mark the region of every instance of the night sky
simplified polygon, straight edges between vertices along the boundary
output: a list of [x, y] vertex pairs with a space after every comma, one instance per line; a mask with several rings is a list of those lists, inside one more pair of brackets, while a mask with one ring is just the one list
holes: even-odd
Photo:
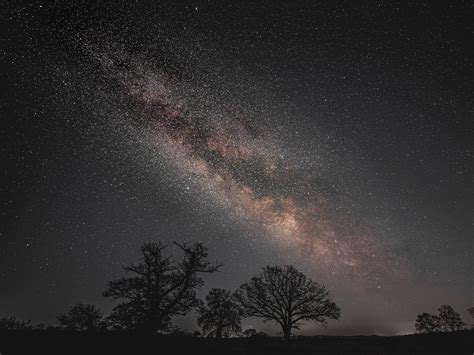
[[[185, 2], [135, 1], [99, 2], [11, 2], [2, 10], [1, 55], [2, 208], [0, 238], [0, 315], [54, 324], [56, 314], [76, 302], [94, 303], [108, 313], [114, 304], [100, 295], [109, 280], [122, 275], [121, 265], [137, 261], [141, 244], [150, 241], [202, 241], [225, 266], [217, 274], [207, 275], [201, 297], [212, 287], [235, 289], [266, 265], [292, 264], [327, 286], [343, 313], [340, 321], [330, 321], [327, 329], [308, 324], [298, 334], [399, 334], [413, 331], [416, 314], [435, 311], [442, 304], [450, 304], [467, 320], [466, 309], [473, 304], [472, 178], [469, 122], [473, 115], [472, 4], [467, 1], [445, 2], [439, 7], [430, 2], [373, 1], [364, 3], [343, 1], [275, 2], [205, 1]], [[277, 335], [278, 328], [249, 318], [243, 324]], [[175, 322], [186, 329], [195, 329], [193, 313]]]

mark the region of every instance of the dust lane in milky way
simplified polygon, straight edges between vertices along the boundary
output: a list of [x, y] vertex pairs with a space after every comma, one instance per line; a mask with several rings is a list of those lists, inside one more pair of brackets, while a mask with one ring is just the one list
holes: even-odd
[[[141, 108], [140, 126], [143, 136], [142, 142], [173, 166], [177, 175], [193, 181], [202, 191], [228, 213], [229, 217], [253, 226], [257, 234], [267, 237], [284, 252], [299, 254], [311, 268], [323, 268], [328, 274], [344, 276], [355, 280], [361, 287], [374, 288], [385, 282], [393, 282], [407, 277], [407, 271], [388, 253], [368, 230], [351, 220], [350, 215], [334, 208], [329, 199], [305, 188], [305, 177], [299, 176], [287, 158], [287, 153], [281, 143], [272, 134], [265, 131], [255, 121], [230, 113], [225, 116], [214, 117], [213, 113], [199, 114], [186, 101], [174, 94], [177, 79], [144, 61], [124, 52], [91, 52], [98, 60], [110, 79], [119, 82], [125, 96]], [[297, 179], [302, 183], [299, 190], [288, 189], [288, 181]]]

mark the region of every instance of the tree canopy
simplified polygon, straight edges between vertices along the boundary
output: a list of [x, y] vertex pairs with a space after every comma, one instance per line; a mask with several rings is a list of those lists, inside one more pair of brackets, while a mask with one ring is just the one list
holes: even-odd
[[438, 316], [430, 314], [425, 312], [426, 313], [419, 314], [415, 322], [415, 328], [418, 332], [423, 333], [427, 333], [436, 332], [440, 331], [440, 319]]
[[418, 315], [415, 323], [415, 329], [419, 332], [423, 333], [440, 332], [447, 332], [460, 330], [465, 328], [465, 324], [462, 320], [460, 314], [455, 311], [451, 306], [447, 305], [443, 305], [438, 308], [438, 315], [434, 315], [427, 313], [423, 313]]
[[212, 288], [206, 298], [206, 303], [200, 306], [198, 310], [198, 316], [197, 320], [199, 325], [202, 329], [203, 333], [209, 336], [213, 336], [220, 338], [224, 336], [228, 336], [233, 333], [237, 333], [241, 331], [241, 325], [242, 309], [231, 292], [227, 290], [218, 288]]
[[454, 310], [451, 306], [447, 305], [442, 305], [438, 310], [440, 321], [441, 331], [447, 332], [448, 331], [455, 331], [459, 330], [464, 329], [465, 325], [461, 318], [460, 314]]
[[101, 323], [103, 316], [103, 314], [98, 308], [91, 304], [85, 304], [79, 303], [72, 306], [64, 313], [59, 314], [57, 317], [60, 326], [69, 330], [78, 331], [88, 331], [97, 330], [101, 327]]
[[164, 255], [166, 245], [159, 243], [145, 243], [141, 249], [143, 259], [139, 263], [122, 267], [125, 271], [132, 275], [108, 282], [108, 288], [103, 292], [104, 296], [124, 301], [114, 308], [111, 315], [108, 319], [113, 326], [123, 328], [140, 329], [146, 331], [166, 331], [170, 329], [172, 316], [184, 315], [191, 309], [199, 305], [199, 301], [196, 296], [196, 292], [203, 284], [200, 273], [211, 273], [217, 271], [221, 265], [208, 259], [208, 250], [200, 243], [195, 243], [189, 247], [186, 243], [174, 243], [184, 255], [179, 262], [172, 261], [171, 256]]
[[340, 310], [331, 299], [329, 293], [325, 287], [313, 281], [293, 266], [287, 266], [283, 268], [279, 266], [266, 266], [260, 274], [251, 278], [249, 282], [242, 285], [238, 293], [238, 297], [244, 309], [245, 316], [259, 317], [266, 321], [274, 321], [281, 326], [285, 339], [289, 340], [292, 329], [298, 329], [303, 321], [314, 321], [325, 325], [328, 319], [340, 319]]
[[25, 321], [16, 319], [16, 317], [12, 316], [10, 317], [0, 317], [0, 330], [21, 330], [32, 329], [32, 326], [30, 325], [30, 321]]
[[[473, 319], [474, 321], [474, 307], [471, 307], [467, 309], [468, 314], [469, 314], [472, 319], [471, 322], [472, 322]], [[471, 330], [472, 329], [474, 329], [474, 323], [471, 323]]]

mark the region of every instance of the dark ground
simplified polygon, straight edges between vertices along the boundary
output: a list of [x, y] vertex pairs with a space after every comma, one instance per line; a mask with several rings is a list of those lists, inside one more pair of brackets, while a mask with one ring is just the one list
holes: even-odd
[[474, 331], [470, 330], [451, 333], [423, 334], [391, 337], [375, 336], [345, 336], [295, 337], [288, 349], [280, 338], [268, 337], [240, 338], [219, 340], [193, 337], [184, 335], [176, 336], [146, 336], [128, 333], [76, 334], [53, 330], [35, 330], [31, 331], [0, 331], [0, 355], [27, 354], [222, 354], [226, 355], [237, 354], [376, 354], [465, 354], [473, 355], [474, 351]]

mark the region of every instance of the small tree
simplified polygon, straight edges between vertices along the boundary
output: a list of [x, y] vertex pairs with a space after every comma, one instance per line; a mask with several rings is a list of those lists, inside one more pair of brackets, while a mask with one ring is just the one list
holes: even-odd
[[0, 320], [0, 330], [29, 330], [34, 328], [30, 325], [30, 321], [25, 321], [16, 319], [13, 315], [12, 317], [1, 317]]
[[140, 329], [144, 331], [155, 332], [159, 330], [166, 331], [170, 329], [172, 316], [185, 315], [190, 309], [199, 305], [195, 290], [203, 286], [203, 281], [199, 274], [215, 272], [219, 269], [221, 264], [209, 262], [207, 249], [199, 242], [189, 246], [184, 243], [173, 243], [185, 254], [179, 263], [173, 262], [170, 256], [164, 256], [165, 246], [161, 243], [147, 243], [142, 246], [141, 250], [143, 258], [140, 263], [122, 267], [127, 272], [133, 275], [108, 282], [108, 288], [102, 294], [106, 297], [125, 300], [114, 308], [111, 315], [108, 319], [112, 326], [118, 326], [124, 328]]
[[243, 331], [242, 335], [248, 338], [255, 336], [257, 332], [256, 329], [252, 328], [250, 328]]
[[66, 329], [76, 331], [87, 331], [98, 330], [102, 326], [101, 321], [102, 321], [103, 313], [97, 308], [91, 304], [83, 304], [79, 303], [70, 307], [68, 311], [64, 313], [59, 314], [57, 317], [60, 326]]
[[313, 281], [292, 266], [281, 267], [277, 266], [266, 266], [262, 273], [251, 278], [248, 283], [241, 285], [238, 297], [245, 311], [245, 315], [263, 318], [264, 321], [274, 321], [281, 326], [285, 340], [289, 341], [292, 329], [298, 329], [301, 321], [314, 321], [325, 325], [328, 319], [340, 319], [340, 310], [331, 299], [325, 287]]
[[423, 313], [418, 315], [416, 320], [415, 323], [415, 329], [418, 331], [416, 332], [425, 333], [437, 332], [441, 331], [440, 323], [440, 319], [438, 316], [432, 315], [428, 313]]
[[[471, 307], [467, 309], [467, 311], [472, 319], [474, 320], [474, 307]], [[474, 329], [474, 323], [471, 323], [471, 329]]]
[[450, 331], [455, 331], [459, 330], [464, 329], [465, 325], [461, 318], [460, 314], [455, 311], [451, 306], [447, 305], [443, 305], [438, 309], [440, 322], [441, 330], [445, 332]]
[[199, 325], [202, 329], [203, 333], [220, 339], [223, 336], [228, 336], [233, 333], [238, 333], [241, 329], [241, 325], [242, 309], [230, 291], [218, 288], [213, 288], [206, 297], [206, 304], [201, 305], [198, 310], [198, 316], [197, 320]]
[[464, 329], [465, 325], [460, 316], [451, 306], [443, 305], [438, 308], [438, 315], [432, 315], [428, 313], [423, 313], [417, 316], [415, 323], [415, 327], [418, 332], [426, 333], [435, 332], [446, 332], [455, 331], [459, 330]]

